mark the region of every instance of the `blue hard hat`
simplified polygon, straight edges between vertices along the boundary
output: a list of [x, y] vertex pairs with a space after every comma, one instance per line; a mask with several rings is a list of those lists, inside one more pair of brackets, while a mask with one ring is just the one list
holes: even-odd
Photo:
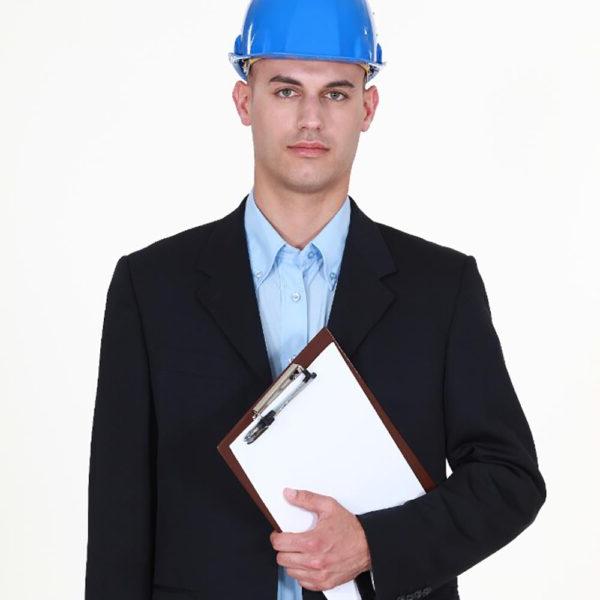
[[247, 61], [251, 58], [293, 58], [309, 60], [315, 59], [359, 63], [368, 65], [367, 82], [386, 64], [382, 60], [382, 50], [377, 40], [372, 13], [366, 0], [251, 0], [245, 16], [242, 31], [235, 40], [233, 52], [228, 53], [229, 59], [239, 75], [247, 81]]

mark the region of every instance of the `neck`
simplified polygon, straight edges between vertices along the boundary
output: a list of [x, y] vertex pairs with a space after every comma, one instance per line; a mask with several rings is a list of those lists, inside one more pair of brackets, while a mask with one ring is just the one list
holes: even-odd
[[255, 179], [254, 186], [254, 196], [256, 204], [266, 218], [286, 242], [292, 246], [301, 249], [314, 238], [340, 209], [348, 193], [348, 180], [342, 182], [334, 187], [313, 192], [302, 192], [279, 187], [267, 182]]

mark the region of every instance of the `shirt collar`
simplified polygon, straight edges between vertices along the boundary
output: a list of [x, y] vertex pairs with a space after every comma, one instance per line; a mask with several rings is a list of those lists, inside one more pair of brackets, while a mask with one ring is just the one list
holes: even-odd
[[248, 245], [250, 262], [254, 280], [257, 286], [266, 279], [281, 248], [286, 245], [285, 241], [266, 218], [255, 203], [254, 195], [252, 188], [246, 201], [244, 219], [245, 228]]
[[[257, 286], [266, 279], [271, 271], [279, 253], [283, 247], [292, 249], [271, 224], [257, 206], [254, 197], [254, 187], [248, 195], [245, 208], [244, 221], [249, 251], [249, 256], [254, 279]], [[303, 254], [309, 252], [309, 246], [314, 246], [320, 253], [323, 259], [323, 275], [326, 279], [331, 290], [334, 288], [338, 277], [349, 226], [351, 209], [349, 198], [348, 195], [340, 208], [317, 235], [301, 250], [295, 249], [298, 253]]]
[[341, 207], [311, 242], [320, 252], [323, 258], [323, 274], [327, 281], [331, 290], [334, 288], [338, 277], [350, 221], [350, 214], [351, 210], [349, 197], [347, 196]]

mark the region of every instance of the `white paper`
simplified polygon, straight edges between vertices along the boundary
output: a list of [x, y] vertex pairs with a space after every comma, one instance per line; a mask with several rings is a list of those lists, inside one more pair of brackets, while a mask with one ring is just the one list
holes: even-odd
[[[398, 505], [426, 493], [354, 376], [335, 343], [331, 342], [308, 368], [318, 374], [279, 414], [270, 428], [251, 444], [244, 442], [244, 436], [257, 422], [251, 423], [231, 445], [232, 452], [282, 531], [287, 532], [302, 532], [313, 528], [317, 521], [316, 514], [288, 503], [283, 494], [283, 487], [308, 490], [333, 497], [350, 512], [357, 514]], [[324, 592], [328, 600], [361, 600], [354, 580]]]

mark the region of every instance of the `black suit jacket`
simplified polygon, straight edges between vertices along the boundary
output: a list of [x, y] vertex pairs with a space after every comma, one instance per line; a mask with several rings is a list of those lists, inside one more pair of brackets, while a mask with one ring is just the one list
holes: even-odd
[[[249, 263], [243, 220], [245, 197], [236, 209], [224, 217], [169, 237], [118, 259], [108, 291], [100, 351], [98, 383], [91, 442], [86, 600], [276, 599], [278, 564], [269, 538], [272, 528], [231, 472], [215, 446], [272, 380]], [[491, 317], [487, 296], [474, 257], [370, 220], [351, 197], [351, 220], [328, 327], [438, 486], [434, 490], [404, 505], [357, 515], [368, 537], [377, 600], [458, 599], [456, 576], [509, 542], [533, 521], [546, 496], [530, 429], [511, 383]], [[368, 571], [357, 577], [363, 597], [372, 599]], [[303, 591], [304, 599], [325, 597], [319, 592]], [[446, 477], [446, 457], [453, 471]]]

